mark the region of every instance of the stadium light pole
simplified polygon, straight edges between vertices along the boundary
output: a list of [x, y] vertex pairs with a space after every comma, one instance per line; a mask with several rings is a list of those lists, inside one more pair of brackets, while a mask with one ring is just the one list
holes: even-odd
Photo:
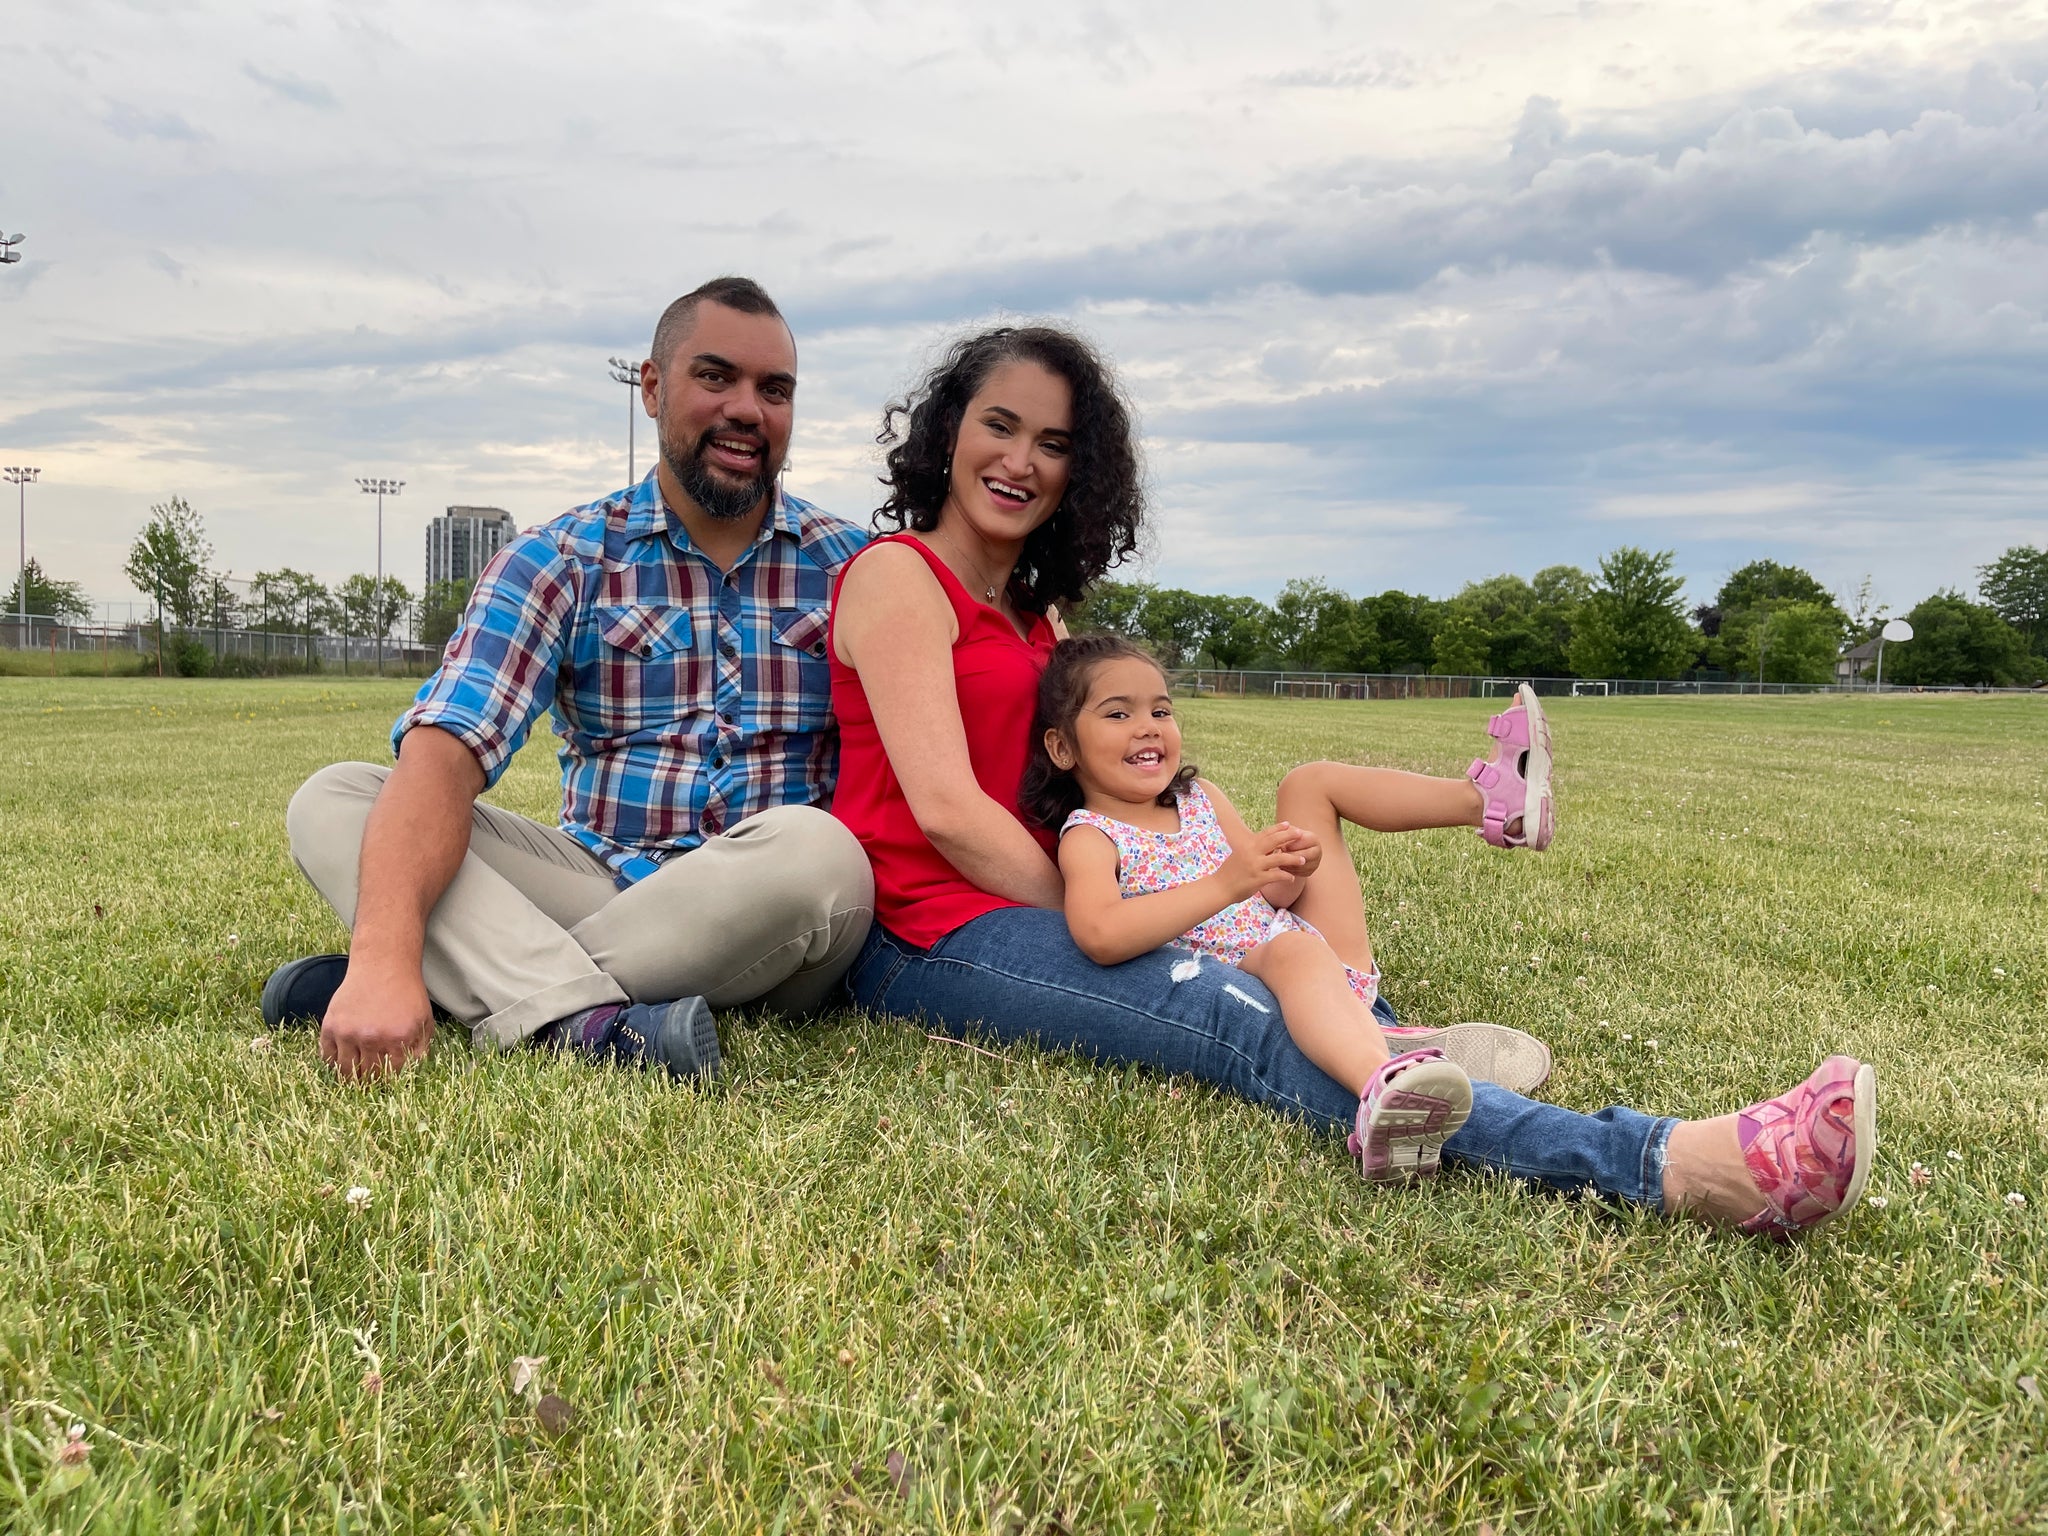
[[26, 238], [23, 234], [10, 235], [0, 234], [0, 264], [11, 264], [19, 262], [22, 258], [14, 248]]
[[19, 553], [18, 603], [22, 637], [26, 637], [26, 551], [25, 528], [25, 487], [39, 476], [39, 467], [9, 466], [4, 468], [4, 478], [18, 487]]
[[[382, 520], [383, 498], [387, 495], [395, 497], [406, 483], [401, 480], [374, 479], [358, 477], [357, 482], [362, 492], [377, 496], [377, 549], [376, 584], [373, 590], [373, 615], [380, 613], [383, 594], [383, 553]], [[383, 626], [379, 624], [376, 649], [377, 674], [382, 677], [383, 645]], [[344, 660], [347, 642], [344, 638]]]
[[616, 382], [631, 386], [634, 392], [629, 398], [628, 416], [629, 434], [629, 486], [636, 481], [636, 462], [634, 446], [635, 406], [637, 402], [641, 376], [641, 365], [615, 355], [609, 359], [610, 377]]

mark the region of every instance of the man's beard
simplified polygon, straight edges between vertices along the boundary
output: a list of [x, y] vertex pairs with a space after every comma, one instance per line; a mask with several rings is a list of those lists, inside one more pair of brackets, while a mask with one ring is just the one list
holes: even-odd
[[736, 436], [729, 429], [713, 428], [701, 435], [693, 451], [686, 456], [669, 443], [661, 443], [662, 455], [683, 491], [711, 518], [722, 521], [738, 520], [753, 512], [772, 488], [778, 465], [771, 461], [763, 438], [761, 467], [754, 479], [736, 482], [714, 471], [705, 460], [714, 436]]

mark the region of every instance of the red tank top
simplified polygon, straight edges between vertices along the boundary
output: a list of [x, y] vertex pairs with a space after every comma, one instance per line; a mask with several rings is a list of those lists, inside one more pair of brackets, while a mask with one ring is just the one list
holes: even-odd
[[[895, 936], [926, 948], [963, 924], [989, 912], [1021, 904], [976, 888], [936, 849], [918, 825], [883, 747], [859, 673], [838, 659], [836, 645], [828, 638], [833, 707], [840, 727], [841, 765], [832, 811], [860, 840], [874, 869], [877, 920]], [[915, 539], [898, 533], [869, 544], [900, 543], [918, 553], [930, 567], [953, 607], [959, 634], [951, 649], [954, 678], [973, 773], [983, 791], [1013, 814], [1051, 854], [1057, 844], [1053, 832], [1030, 823], [1017, 808], [1039, 680], [1055, 641], [1045, 617], [1035, 617], [1028, 638], [1021, 637], [999, 610], [975, 601], [939, 557]], [[841, 568], [840, 583], [861, 554]], [[833, 620], [836, 626], [838, 589], [835, 584]]]

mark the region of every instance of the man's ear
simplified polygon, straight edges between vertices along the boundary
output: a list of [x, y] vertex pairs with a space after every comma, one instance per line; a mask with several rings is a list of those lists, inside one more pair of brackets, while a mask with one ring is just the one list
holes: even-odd
[[1071, 771], [1075, 765], [1072, 754], [1061, 732], [1055, 728], [1048, 728], [1044, 734], [1043, 742], [1046, 753], [1055, 766], [1064, 771]]

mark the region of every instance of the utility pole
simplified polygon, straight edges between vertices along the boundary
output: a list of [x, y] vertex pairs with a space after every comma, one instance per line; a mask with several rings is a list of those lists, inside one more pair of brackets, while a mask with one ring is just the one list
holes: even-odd
[[[405, 483], [401, 480], [371, 479], [358, 477], [357, 482], [363, 493], [377, 495], [377, 560], [373, 607], [373, 622], [380, 617], [384, 593], [383, 576], [382, 502], [385, 495], [397, 496]], [[378, 624], [376, 652], [377, 671], [379, 676], [383, 675], [383, 626]], [[347, 643], [344, 639], [344, 658]]]
[[637, 480], [634, 444], [634, 431], [636, 408], [640, 402], [641, 365], [615, 355], [609, 359], [611, 378], [616, 382], [631, 386], [632, 393], [629, 397], [628, 415], [629, 437], [629, 466], [628, 485], [634, 484]]
[[40, 472], [36, 467], [9, 466], [4, 468], [4, 479], [17, 485], [20, 535], [18, 598], [19, 618], [21, 629], [20, 643], [25, 645], [27, 631], [26, 582], [25, 497], [25, 485], [36, 480]]

